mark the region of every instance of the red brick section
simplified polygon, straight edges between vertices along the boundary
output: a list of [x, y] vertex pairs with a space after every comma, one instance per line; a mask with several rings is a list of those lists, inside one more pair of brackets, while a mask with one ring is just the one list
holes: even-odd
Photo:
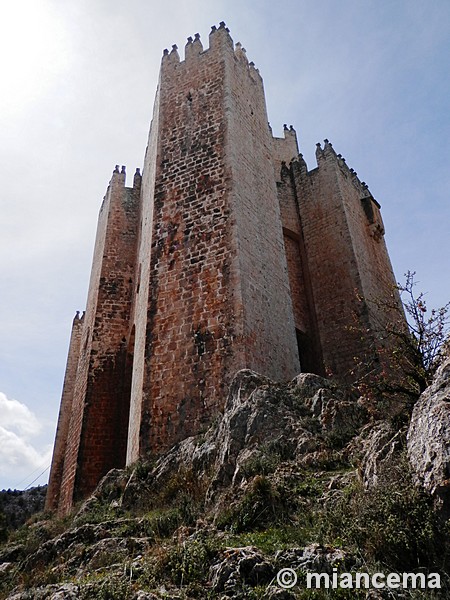
[[127, 378], [127, 354], [130, 311], [135, 269], [139, 195], [139, 184], [132, 189], [125, 188], [125, 173], [123, 167], [121, 174], [116, 167], [100, 213], [86, 313], [83, 325], [83, 332], [69, 428], [67, 440], [59, 506], [60, 512], [66, 512], [76, 500], [87, 496], [95, 487], [101, 477], [111, 468], [125, 465], [130, 389], [131, 384], [129, 369]]
[[[144, 171], [143, 196], [144, 212], [151, 211], [152, 231], [144, 225], [141, 241], [141, 283], [136, 304], [136, 348], [134, 369], [143, 386], [133, 385], [129, 461], [148, 451], [158, 452], [186, 436], [198, 432], [223, 405], [230, 379], [239, 368], [250, 367], [279, 379], [288, 379], [296, 374], [299, 368], [276, 191], [270, 155], [272, 140], [268, 129], [261, 78], [240, 48], [235, 51], [227, 30], [222, 26], [211, 33], [209, 50], [203, 52], [200, 40], [189, 41], [185, 51], [186, 59], [181, 63], [176, 48], [163, 57], [159, 90]], [[143, 302], [147, 302], [147, 314], [143, 315]], [[151, 262], [145, 255], [151, 246]], [[142, 327], [146, 327], [144, 346]], [[146, 295], [141, 289], [148, 284]]]
[[47, 490], [45, 508], [47, 510], [54, 510], [58, 508], [63, 473], [66, 448], [72, 411], [74, 389], [77, 371], [79, 357], [84, 315], [80, 318], [78, 311], [73, 322], [65, 374], [59, 415], [56, 433], [52, 464], [49, 479], [49, 484]]
[[[275, 170], [280, 164], [280, 171], [276, 171], [277, 179], [278, 197], [284, 236], [284, 241], [296, 332], [300, 358], [301, 370], [305, 372], [313, 372], [321, 375], [325, 374], [316, 313], [313, 294], [310, 269], [306, 253], [298, 199], [292, 168], [288, 168], [285, 161], [277, 162], [275, 153]], [[295, 157], [295, 163], [305, 176], [307, 172], [307, 166], [301, 155]], [[292, 128], [289, 132], [285, 130], [285, 138], [289, 139], [293, 133]], [[278, 156], [281, 157], [280, 150], [280, 140], [274, 139], [278, 148]]]
[[[176, 46], [164, 52], [142, 177], [136, 173], [132, 190], [125, 187], [125, 173], [116, 168], [101, 209], [85, 318], [74, 323], [56, 440], [47, 505], [66, 513], [77, 499], [85, 498], [108, 470], [164, 450], [184, 437], [200, 432], [223, 407], [231, 378], [238, 369], [250, 368], [276, 380], [289, 380], [301, 370], [323, 373], [325, 367], [344, 379], [352, 368], [354, 355], [367, 352], [385, 315], [368, 302], [371, 297], [390, 294], [394, 280], [383, 238], [383, 226], [377, 202], [328, 143], [317, 151], [318, 168], [310, 172], [298, 151], [295, 131], [285, 125], [283, 138], [273, 138], [267, 120], [263, 84], [259, 73], [239, 43], [235, 48], [224, 23], [211, 31], [208, 50], [204, 50], [198, 35], [189, 39], [181, 62]], [[366, 331], [367, 340], [361, 340], [361, 329]]]
[[[379, 313], [373, 300], [390, 299], [395, 282], [383, 237], [383, 231], [377, 203], [372, 198], [366, 186], [361, 183], [354, 172], [348, 168], [344, 160], [335, 153], [330, 143], [326, 141], [324, 150], [318, 145], [317, 152], [318, 168], [308, 172], [302, 160], [293, 161], [292, 168], [299, 204], [303, 235], [309, 269], [313, 276], [311, 280], [324, 363], [327, 370], [343, 379], [348, 378], [355, 364], [355, 356], [366, 356], [377, 339], [378, 322], [385, 316]], [[369, 221], [364, 206], [368, 201], [373, 208], [378, 222], [375, 226]]]

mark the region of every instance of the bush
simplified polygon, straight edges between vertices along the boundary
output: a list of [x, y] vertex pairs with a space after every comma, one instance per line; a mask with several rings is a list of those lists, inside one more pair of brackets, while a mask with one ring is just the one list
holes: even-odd
[[210, 546], [206, 540], [198, 539], [188, 540], [174, 548], [169, 554], [167, 559], [166, 568], [166, 573], [170, 575], [170, 580], [177, 585], [185, 585], [203, 581], [207, 576], [208, 572], [205, 569], [205, 565], [209, 565], [213, 557], [216, 553], [216, 549]]
[[287, 513], [287, 508], [282, 497], [279, 492], [264, 475], [258, 475], [253, 480], [251, 484], [241, 500], [235, 505], [218, 516], [216, 525], [220, 528], [230, 529], [233, 532], [237, 533], [264, 528], [272, 524], [283, 521]]
[[407, 571], [419, 568], [428, 568], [432, 570], [446, 566], [446, 561], [449, 557], [449, 538], [444, 532], [433, 511], [431, 499], [413, 484], [406, 457], [402, 458], [396, 465], [392, 464], [381, 473], [378, 485], [369, 490], [365, 490], [360, 482], [348, 488], [344, 496], [334, 504], [324, 509], [321, 516], [320, 528], [324, 537], [332, 544], [337, 539], [359, 551], [370, 561], [383, 563], [392, 570]]

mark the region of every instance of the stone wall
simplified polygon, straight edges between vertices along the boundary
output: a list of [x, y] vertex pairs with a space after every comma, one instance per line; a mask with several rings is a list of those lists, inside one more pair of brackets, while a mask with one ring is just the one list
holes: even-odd
[[351, 379], [356, 357], [367, 356], [376, 347], [381, 324], [387, 319], [388, 312], [383, 304], [391, 302], [395, 281], [383, 237], [384, 231], [378, 204], [371, 195], [366, 185], [361, 183], [353, 170], [349, 169], [342, 157], [336, 154], [331, 144], [326, 139], [324, 149], [317, 145], [318, 168], [308, 171], [303, 160], [298, 158], [291, 167], [298, 199], [302, 230], [309, 269], [313, 275], [311, 279], [315, 309], [324, 364], [327, 371], [343, 379]]
[[83, 328], [84, 313], [80, 319], [78, 311], [73, 321], [67, 361], [56, 433], [51, 469], [47, 491], [45, 505], [46, 510], [53, 510], [58, 508], [62, 481], [64, 470], [64, 465], [72, 411], [75, 385], [79, 359], [81, 340]]
[[135, 264], [139, 188], [129, 189], [125, 187], [125, 171], [120, 172], [116, 167], [100, 212], [86, 312], [83, 322], [83, 328], [66, 445], [59, 503], [60, 512], [65, 512], [75, 500], [86, 497], [95, 487], [101, 477], [111, 468], [125, 464], [126, 443], [128, 424], [130, 379], [126, 377], [127, 355], [127, 341]]
[[237, 370], [246, 367], [254, 368], [278, 379], [289, 379], [299, 370], [291, 304], [271, 155], [272, 139], [268, 128], [262, 80], [254, 67], [249, 64], [241, 47], [235, 49], [226, 27], [211, 31], [209, 48], [204, 51], [198, 35], [185, 46], [185, 60], [181, 61], [176, 47], [163, 56], [157, 99], [145, 162], [142, 200], [143, 224], [140, 247], [141, 282], [135, 310], [136, 340], [128, 460], [133, 461], [143, 452], [160, 450], [202, 428], [223, 405], [230, 379]]
[[110, 468], [123, 466], [149, 454], [158, 454], [185, 437], [199, 433], [223, 408], [235, 372], [246, 367], [278, 381], [288, 381], [301, 371], [322, 374], [327, 370], [344, 379], [350, 377], [355, 355], [367, 353], [374, 344], [385, 313], [370, 301], [377, 295], [385, 299], [395, 285], [383, 237], [384, 230], [377, 202], [328, 142], [317, 150], [318, 167], [310, 172], [298, 149], [295, 129], [285, 126], [283, 138], [274, 138], [268, 124], [262, 78], [240, 44], [234, 44], [224, 23], [210, 32], [209, 48], [204, 49], [198, 34], [188, 40], [183, 61], [176, 46], [164, 51], [142, 176], [136, 172], [132, 188], [125, 188], [125, 170], [115, 170], [101, 209], [85, 317], [74, 322], [49, 487], [48, 506], [66, 512], [75, 500], [86, 497]]

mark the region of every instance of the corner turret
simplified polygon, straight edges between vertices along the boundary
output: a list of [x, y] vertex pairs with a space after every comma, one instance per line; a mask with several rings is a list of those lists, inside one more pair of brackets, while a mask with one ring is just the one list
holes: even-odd
[[226, 26], [225, 22], [221, 21], [218, 28], [212, 25], [211, 31], [209, 36], [209, 40], [210, 48], [213, 49], [218, 47], [222, 45], [231, 49], [233, 49], [233, 41], [229, 33], [229, 30]]
[[[296, 132], [292, 125], [289, 127], [284, 123], [283, 130], [283, 138], [273, 137], [273, 161], [275, 170], [275, 174], [278, 179], [282, 163], [290, 164], [290, 162], [298, 156], [298, 145]], [[270, 131], [272, 133], [271, 128]]]

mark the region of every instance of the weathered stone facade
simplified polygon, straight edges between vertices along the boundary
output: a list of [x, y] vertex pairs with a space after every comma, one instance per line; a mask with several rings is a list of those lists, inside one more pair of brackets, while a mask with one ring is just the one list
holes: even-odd
[[[285, 127], [284, 138], [274, 138], [268, 125], [262, 78], [240, 44], [234, 44], [224, 23], [211, 31], [208, 49], [204, 50], [198, 35], [189, 39], [181, 62], [176, 46], [164, 52], [142, 177], [137, 170], [132, 188], [125, 187], [125, 170], [116, 167], [101, 209], [86, 311], [81, 319], [76, 316], [70, 348], [46, 507], [66, 513], [74, 501], [86, 497], [109, 468], [124, 466], [147, 454], [161, 452], [174, 443], [201, 430], [222, 409], [233, 373], [246, 367], [276, 380], [289, 380], [303, 370], [323, 374], [328, 369], [344, 379], [354, 364], [354, 357], [375, 342], [381, 316], [364, 300], [390, 294], [394, 281], [384, 239], [378, 203], [327, 141], [317, 149], [318, 167], [310, 171], [298, 150], [295, 130]], [[366, 333], [366, 340], [353, 328], [355, 321]]]

